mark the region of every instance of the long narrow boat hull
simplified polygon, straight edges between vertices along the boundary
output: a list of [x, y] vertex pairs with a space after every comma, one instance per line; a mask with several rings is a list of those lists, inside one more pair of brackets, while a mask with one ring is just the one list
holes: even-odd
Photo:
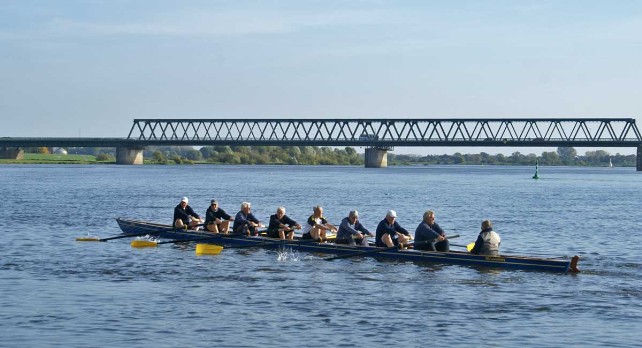
[[384, 259], [407, 261], [413, 261], [478, 266], [494, 268], [529, 270], [564, 273], [571, 272], [580, 272], [577, 268], [578, 256], [570, 258], [544, 258], [504, 255], [495, 256], [479, 255], [456, 251], [446, 252], [434, 252], [430, 251], [387, 249], [372, 247], [351, 246], [339, 244], [279, 240], [265, 237], [232, 236], [224, 234], [218, 234], [202, 231], [188, 231], [181, 229], [174, 229], [169, 225], [160, 224], [124, 219], [116, 219], [119, 226], [124, 234], [137, 235], [147, 232], [151, 235], [158, 238], [189, 241], [200, 240], [215, 244], [219, 244], [227, 246], [234, 245], [252, 246], [276, 249], [287, 247], [298, 251], [340, 255], [359, 253], [365, 256], [371, 256]]

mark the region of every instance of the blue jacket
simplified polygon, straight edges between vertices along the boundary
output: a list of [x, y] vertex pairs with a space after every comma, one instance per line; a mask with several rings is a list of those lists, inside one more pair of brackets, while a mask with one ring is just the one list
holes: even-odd
[[336, 238], [340, 240], [348, 240], [352, 238], [352, 236], [357, 235], [357, 233], [361, 232], [367, 235], [372, 235], [372, 233], [361, 224], [358, 219], [352, 228], [350, 221], [348, 217], [347, 217], [342, 220], [338, 230]]
[[236, 231], [235, 232], [240, 228], [249, 224], [250, 221], [256, 223], [258, 225], [259, 221], [252, 213], [246, 214], [248, 215], [244, 214], [241, 210], [236, 214], [233, 226], [233, 231]]
[[445, 235], [444, 231], [436, 222], [432, 225], [427, 224], [427, 223], [422, 221], [416, 229], [415, 234], [415, 244], [422, 242], [432, 242], [436, 240], [440, 235]]
[[404, 228], [400, 226], [396, 219], [392, 225], [388, 224], [388, 221], [384, 218], [378, 225], [376, 231], [376, 246], [381, 247], [386, 247], [386, 244], [380, 241], [384, 234], [389, 234], [391, 237], [394, 244], [398, 245], [397, 235], [396, 232], [398, 232], [408, 236], [410, 235], [408, 231]]

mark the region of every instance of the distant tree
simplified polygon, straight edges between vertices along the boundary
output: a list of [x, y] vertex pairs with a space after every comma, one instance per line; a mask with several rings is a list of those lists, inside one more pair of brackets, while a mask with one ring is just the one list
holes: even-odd
[[166, 158], [164, 154], [159, 150], [157, 150], [152, 153], [152, 158], [154, 162], [161, 164], [165, 164], [166, 162]]
[[558, 153], [560, 159], [564, 164], [568, 165], [572, 164], [577, 156], [577, 150], [572, 147], [558, 147], [557, 150], [557, 155]]
[[456, 164], [465, 164], [466, 162], [464, 156], [460, 153], [458, 152], [453, 155], [453, 162]]
[[185, 152], [184, 156], [188, 159], [192, 161], [199, 161], [203, 159], [203, 156], [201, 152], [197, 150], [193, 149], [190, 149]]
[[208, 159], [212, 157], [212, 156], [216, 151], [210, 146], [204, 146], [199, 149], [199, 152], [201, 152], [202, 158]]
[[543, 152], [541, 157], [542, 159], [543, 164], [552, 165], [560, 165], [561, 163], [560, 158], [557, 152]]

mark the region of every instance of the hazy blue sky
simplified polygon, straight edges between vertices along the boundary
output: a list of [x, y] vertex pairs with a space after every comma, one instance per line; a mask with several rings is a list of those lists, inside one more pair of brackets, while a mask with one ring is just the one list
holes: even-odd
[[[0, 136], [75, 136], [126, 137], [134, 118], [449, 118], [476, 117], [635, 117], [642, 128], [642, 1], [301, 1], [106, 1], [0, 0]], [[633, 153], [633, 149], [606, 149], [611, 152]]]

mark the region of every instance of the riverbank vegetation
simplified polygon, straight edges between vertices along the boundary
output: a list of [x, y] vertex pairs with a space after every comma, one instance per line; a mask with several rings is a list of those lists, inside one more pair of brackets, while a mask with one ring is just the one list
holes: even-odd
[[[144, 164], [160, 164], [164, 165], [208, 163], [215, 164], [247, 164], [251, 165], [272, 164], [295, 165], [364, 165], [364, 155], [351, 147], [339, 148], [308, 146], [296, 147], [260, 146], [208, 146], [199, 148], [171, 146], [173, 147], [149, 147], [144, 152]], [[499, 154], [493, 155], [482, 152], [478, 154], [462, 154], [458, 152], [451, 155], [411, 155], [388, 152], [388, 165], [533, 165], [537, 160], [541, 166], [608, 166], [610, 162], [617, 167], [636, 167], [636, 155], [613, 155], [603, 150], [589, 151], [580, 156], [573, 147], [560, 147], [555, 151], [543, 152], [539, 155], [533, 154], [522, 154], [518, 150], [509, 155]], [[115, 163], [115, 148], [67, 148], [68, 155], [57, 153], [50, 153], [48, 148], [30, 148], [25, 152], [23, 160], [0, 159], [0, 163], [30, 163], [34, 164], [47, 163], [74, 164]]]

